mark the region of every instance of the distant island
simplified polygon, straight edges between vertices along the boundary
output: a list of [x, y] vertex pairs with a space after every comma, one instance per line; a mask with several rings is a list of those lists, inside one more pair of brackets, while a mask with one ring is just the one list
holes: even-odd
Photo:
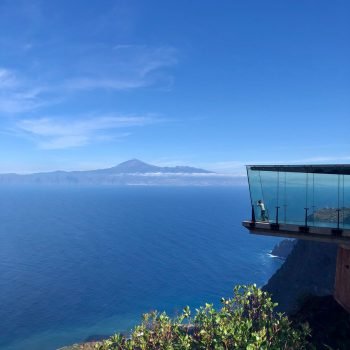
[[[317, 210], [312, 214], [308, 216], [308, 219], [311, 223], [312, 221], [330, 223], [336, 224], [337, 223], [338, 215], [338, 209], [336, 208], [321, 208]], [[343, 208], [340, 208], [339, 215], [340, 223], [349, 224], [350, 224], [350, 208], [345, 207], [341, 207]]]
[[58, 171], [27, 174], [24, 175], [11, 173], [7, 174], [0, 174], [0, 184], [4, 184], [8, 185], [15, 184], [31, 184], [54, 185], [61, 184], [72, 185], [76, 184], [89, 185], [110, 185], [129, 186], [133, 185], [154, 186], [158, 185], [187, 186], [227, 186], [245, 183], [245, 178], [243, 177], [226, 174], [221, 174], [198, 168], [186, 166], [162, 167], [146, 163], [137, 159], [132, 159], [110, 168], [84, 171]]

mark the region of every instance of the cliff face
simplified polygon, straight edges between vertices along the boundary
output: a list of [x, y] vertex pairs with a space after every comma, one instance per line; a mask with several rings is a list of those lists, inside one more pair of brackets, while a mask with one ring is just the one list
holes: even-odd
[[[350, 349], [350, 315], [336, 302], [332, 296], [325, 296], [321, 297], [313, 296], [304, 300], [299, 309], [295, 314], [291, 315], [290, 319], [297, 324], [308, 323], [311, 329], [311, 341], [316, 349], [329, 349], [330, 346], [333, 349], [346, 350]], [[325, 347], [326, 343], [329, 347]]]
[[337, 250], [337, 246], [332, 244], [299, 240], [296, 244], [284, 263], [281, 267], [270, 279], [267, 284], [262, 288], [272, 294], [274, 300], [279, 304], [277, 310], [292, 313], [297, 309], [300, 303], [306, 296], [312, 295], [321, 296], [333, 294], [335, 274]]

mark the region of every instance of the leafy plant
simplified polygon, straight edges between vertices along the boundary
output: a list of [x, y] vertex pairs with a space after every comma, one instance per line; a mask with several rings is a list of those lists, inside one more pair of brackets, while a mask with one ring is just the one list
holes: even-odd
[[254, 285], [234, 287], [234, 297], [227, 299], [221, 298], [222, 309], [216, 310], [212, 304], [206, 304], [198, 309], [192, 318], [190, 307], [184, 308], [183, 312], [176, 319], [171, 319], [166, 313], [152, 312], [144, 315], [141, 324], [136, 326], [129, 337], [117, 334], [106, 340], [101, 344], [95, 346], [99, 350], [206, 350], [217, 350], [240, 349], [250, 350], [311, 349], [307, 339], [310, 332], [307, 326], [294, 327], [285, 315], [274, 312], [275, 305], [268, 293], [261, 290]]

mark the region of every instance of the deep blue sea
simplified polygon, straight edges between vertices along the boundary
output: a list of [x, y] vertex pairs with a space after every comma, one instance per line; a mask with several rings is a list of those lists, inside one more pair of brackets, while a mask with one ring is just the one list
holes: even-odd
[[81, 341], [96, 335], [107, 335], [117, 331], [127, 331], [140, 320], [141, 313], [156, 309], [175, 314], [186, 305], [196, 307], [206, 302], [218, 303], [222, 296], [231, 296], [233, 285], [255, 283], [262, 286], [280, 265], [281, 261], [272, 257], [268, 254], [279, 239], [250, 235], [241, 225], [241, 220], [250, 217], [249, 195], [247, 187], [225, 188], [199, 187], [195, 188], [133, 187], [0, 187], [0, 350], [50, 350]]

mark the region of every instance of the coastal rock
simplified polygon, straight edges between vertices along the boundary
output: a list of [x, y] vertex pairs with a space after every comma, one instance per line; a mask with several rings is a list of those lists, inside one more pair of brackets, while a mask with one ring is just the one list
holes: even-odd
[[286, 259], [289, 255], [293, 249], [296, 243], [296, 240], [290, 239], [285, 239], [283, 240], [277, 244], [275, 246], [271, 252], [271, 255], [278, 257], [282, 259]]
[[98, 342], [85, 342], [87, 343], [75, 344], [74, 344], [70, 346], [66, 346], [62, 348], [56, 350], [94, 350], [96, 349], [96, 345], [100, 343]]

